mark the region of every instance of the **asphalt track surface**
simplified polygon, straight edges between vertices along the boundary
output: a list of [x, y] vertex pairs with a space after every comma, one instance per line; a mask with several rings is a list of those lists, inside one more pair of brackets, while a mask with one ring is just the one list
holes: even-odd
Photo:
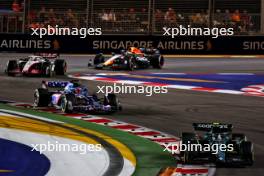
[[[121, 94], [119, 96], [124, 108], [123, 112], [109, 116], [110, 118], [140, 125], [178, 136], [184, 131], [188, 131], [192, 130], [192, 122], [214, 122], [233, 123], [235, 132], [245, 133], [249, 139], [254, 143], [255, 151], [255, 162], [252, 167], [242, 168], [217, 168], [216, 173], [217, 176], [237, 175], [242, 176], [259, 176], [264, 174], [264, 142], [263, 138], [264, 132], [264, 122], [263, 118], [264, 110], [264, 97], [255, 97], [214, 93], [200, 92], [185, 90], [178, 90], [170, 89], [168, 94], [153, 95], [152, 97], [147, 97], [143, 95], [129, 94]], [[210, 59], [206, 58], [188, 58], [182, 59], [179, 58], [175, 59], [167, 59], [164, 69], [160, 70], [149, 69], [139, 71], [150, 72], [177, 72], [200, 73], [214, 73], [218, 72], [233, 73], [264, 73], [264, 59], [256, 58], [219, 58]], [[5, 99], [32, 103], [34, 89], [40, 86], [41, 80], [47, 78], [6, 77], [3, 72], [7, 60], [13, 58], [18, 58], [18, 55], [12, 54], [0, 54], [0, 99]], [[68, 73], [80, 73], [103, 72], [86, 68], [89, 56], [60, 56], [68, 61]], [[106, 85], [107, 83], [88, 81], [81, 81], [90, 87], [90, 92], [97, 92], [96, 85]], [[62, 76], [54, 78], [56, 80], [69, 79]]]

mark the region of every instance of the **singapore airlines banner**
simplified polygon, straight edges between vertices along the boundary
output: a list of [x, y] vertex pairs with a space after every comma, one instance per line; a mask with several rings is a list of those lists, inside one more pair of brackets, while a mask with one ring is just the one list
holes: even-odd
[[123, 35], [117, 36], [104, 35], [100, 36], [90, 36], [86, 38], [81, 38], [77, 36], [52, 36], [39, 38], [35, 36], [18, 34], [0, 34], [0, 52], [25, 52], [29, 53], [40, 52], [50, 52], [90, 54], [101, 52], [105, 53], [118, 52], [123, 49], [126, 49], [131, 46], [149, 48], [159, 48], [163, 54], [264, 54], [264, 36], [233, 36], [213, 38], [208, 36], [206, 37], [199, 37], [191, 36], [193, 37], [184, 36], [172, 38], [164, 36], [145, 36], [141, 35], [135, 36], [127, 36]]

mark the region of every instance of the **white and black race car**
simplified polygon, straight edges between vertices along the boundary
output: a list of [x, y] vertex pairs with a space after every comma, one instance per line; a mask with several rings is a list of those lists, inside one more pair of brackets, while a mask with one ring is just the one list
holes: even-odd
[[58, 57], [56, 54], [52, 54], [48, 55], [38, 54], [40, 55], [32, 55], [27, 57], [14, 60], [10, 60], [8, 61], [6, 66], [5, 73], [9, 76], [23, 75], [28, 76], [44, 76], [51, 77], [55, 75], [63, 75], [65, 74], [67, 69], [67, 65], [66, 61], [62, 59], [58, 59]]

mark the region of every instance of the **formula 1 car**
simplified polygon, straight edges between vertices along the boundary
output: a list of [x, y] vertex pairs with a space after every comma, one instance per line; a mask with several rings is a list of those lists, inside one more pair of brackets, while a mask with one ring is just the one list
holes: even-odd
[[[77, 81], [74, 80], [69, 82], [67, 81], [42, 81], [42, 88], [35, 89], [34, 96], [34, 106], [39, 107], [45, 107], [52, 106], [66, 113], [78, 112], [101, 113], [111, 113], [116, 112], [122, 109], [121, 105], [118, 99], [115, 94], [110, 94], [106, 95], [102, 98], [99, 99], [96, 95], [88, 95], [88, 89]], [[57, 88], [57, 90], [51, 91], [52, 88]]]
[[[113, 70], [130, 70], [148, 68], [151, 66], [155, 68], [161, 69], [163, 67], [164, 63], [164, 57], [161, 55], [159, 50], [155, 49], [149, 49], [141, 48], [139, 49], [135, 47], [130, 47], [127, 51], [123, 50], [122, 50], [120, 54], [117, 54], [113, 53], [111, 58], [106, 59], [105, 56], [101, 53], [96, 55], [93, 61], [93, 65], [97, 69], [109, 68]], [[91, 66], [92, 64], [90, 61], [87, 66]]]
[[66, 61], [61, 59], [57, 59], [57, 55], [56, 54], [46, 55], [40, 54], [38, 55], [34, 55], [23, 58], [22, 58], [15, 60], [10, 60], [8, 61], [6, 66], [5, 73], [9, 76], [22, 75], [20, 74], [27, 76], [42, 76], [51, 77], [56, 74], [57, 75], [63, 75], [65, 74], [67, 69], [67, 65]]
[[[254, 159], [253, 145], [252, 142], [248, 141], [244, 134], [236, 133], [232, 133], [232, 128], [233, 128], [232, 124], [208, 123], [194, 123], [193, 125], [195, 133], [186, 132], [182, 133], [182, 144], [189, 145], [189, 146], [194, 145], [203, 147], [204, 150], [206, 146], [210, 146], [210, 150], [206, 150], [192, 151], [189, 150], [181, 151], [181, 155], [184, 163], [190, 164], [197, 163], [213, 163], [223, 165], [227, 165], [245, 166], [249, 166], [253, 165]], [[217, 153], [213, 151], [212, 152], [213, 146], [218, 149]], [[203, 133], [202, 135], [197, 133]], [[220, 148], [222, 145], [222, 149]]]

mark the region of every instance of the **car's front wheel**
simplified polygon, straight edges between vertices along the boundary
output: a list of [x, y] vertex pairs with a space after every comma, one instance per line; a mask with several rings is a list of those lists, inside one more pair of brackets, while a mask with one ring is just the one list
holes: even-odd
[[54, 75], [54, 69], [53, 71], [52, 66], [47, 66], [45, 69], [45, 76], [48, 77], [53, 77]]
[[189, 151], [184, 151], [183, 154], [183, 163], [186, 164], [191, 164], [192, 162], [191, 157], [189, 156], [191, 156]]
[[75, 99], [74, 95], [69, 94], [67, 95], [63, 95], [61, 98], [61, 108], [62, 112], [67, 113], [72, 113], [74, 109], [74, 99]]
[[113, 112], [119, 111], [123, 109], [122, 108], [121, 104], [119, 100], [115, 94], [107, 94], [109, 95], [105, 96], [104, 103], [104, 105], [110, 105]]
[[132, 56], [131, 58], [127, 58], [127, 69], [131, 71], [133, 71], [136, 67], [136, 62], [134, 58]]
[[241, 143], [241, 147], [242, 153], [244, 157], [245, 161], [245, 164], [249, 166], [252, 166], [254, 162], [254, 156], [253, 145], [252, 143], [248, 141], [245, 141]]

